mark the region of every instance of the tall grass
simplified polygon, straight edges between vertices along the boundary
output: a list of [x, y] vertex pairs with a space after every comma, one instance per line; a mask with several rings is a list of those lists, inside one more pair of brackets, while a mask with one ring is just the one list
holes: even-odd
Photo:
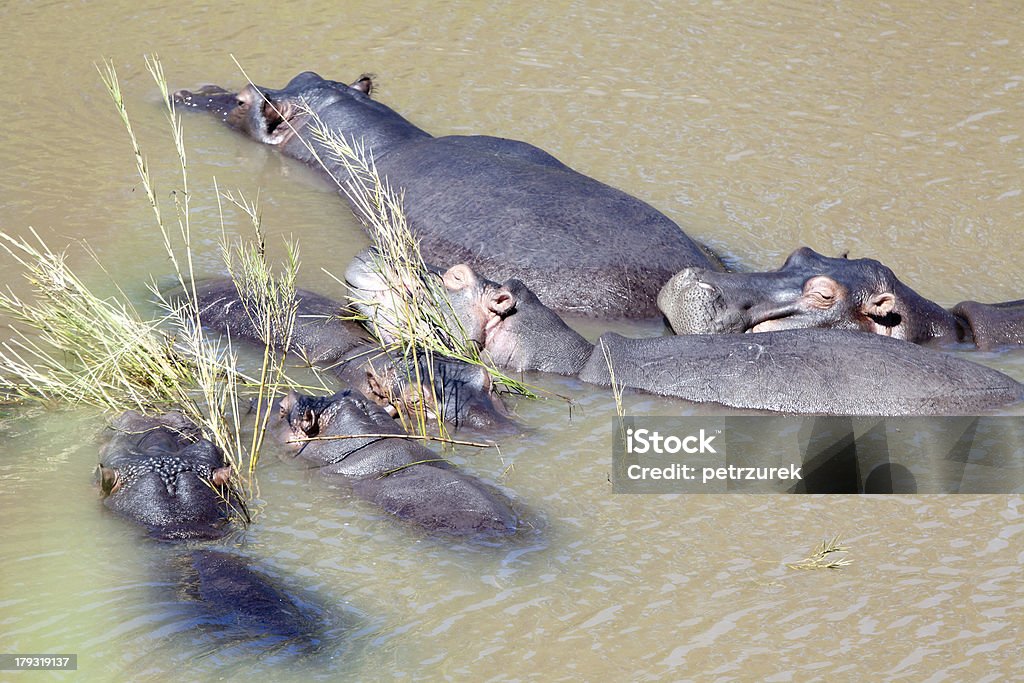
[[64, 253], [52, 251], [32, 229], [33, 241], [0, 233], [1, 247], [21, 265], [36, 294], [36, 304], [20, 299], [10, 288], [0, 294], [0, 310], [10, 318], [11, 339], [0, 344], [0, 382], [7, 392], [16, 397], [89, 404], [112, 410], [136, 409], [148, 413], [159, 407], [181, 405], [184, 412], [196, 415], [199, 407], [188, 388], [197, 385], [196, 363], [177, 348], [172, 338], [161, 332], [158, 321], [144, 321], [132, 305], [121, 299], [100, 299], [67, 266]]
[[[214, 188], [221, 208], [222, 254], [254, 325], [266, 340], [259, 376], [253, 378], [237, 370], [237, 356], [229, 342], [205, 334], [200, 320], [193, 253], [188, 166], [181, 119], [171, 99], [160, 61], [146, 57], [147, 68], [162, 93], [180, 172], [180, 186], [172, 193], [173, 211], [164, 211], [148, 165], [133, 128], [114, 67], [107, 61], [98, 69], [130, 140], [138, 174], [183, 297], [168, 299], [151, 282], [150, 286], [164, 315], [156, 320], [145, 320], [118, 289], [119, 296], [103, 299], [93, 294], [67, 267], [63, 253], [50, 250], [33, 230], [33, 241], [0, 233], [0, 246], [18, 261], [35, 290], [36, 303], [25, 301], [9, 290], [0, 293], [0, 310], [11, 319], [12, 338], [0, 345], [0, 388], [10, 397], [95, 405], [107, 411], [135, 409], [148, 415], [176, 408], [201, 427], [204, 435], [221, 448], [242, 479], [237, 482], [252, 495], [255, 470], [268, 420], [269, 399], [287, 381], [282, 353], [274, 352], [275, 343], [287, 351], [295, 325], [295, 279], [299, 263], [296, 247], [286, 242], [286, 262], [281, 274], [275, 274], [268, 258], [257, 205]], [[224, 228], [222, 200], [238, 208], [251, 220], [256, 236], [255, 244], [229, 241]], [[250, 402], [257, 407], [257, 425], [248, 443], [244, 443], [241, 417], [249, 410]]]

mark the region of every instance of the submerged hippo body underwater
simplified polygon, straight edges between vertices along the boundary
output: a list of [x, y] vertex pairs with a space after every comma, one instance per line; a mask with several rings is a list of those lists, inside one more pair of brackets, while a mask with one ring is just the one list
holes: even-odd
[[169, 612], [168, 619], [194, 625], [202, 633], [205, 646], [219, 649], [240, 647], [249, 657], [284, 651], [300, 656], [318, 649], [324, 620], [322, 610], [282, 587], [247, 558], [213, 544], [232, 530], [231, 518], [246, 510], [230, 482], [231, 470], [219, 448], [203, 437], [196, 425], [176, 411], [152, 418], [130, 410], [117, 418], [112, 425], [113, 434], [101, 451], [98, 473], [105, 506], [122, 517], [143, 527], [154, 541], [144, 550], [152, 560], [151, 586], [171, 588], [159, 594], [157, 603]]
[[175, 101], [219, 115], [226, 123], [260, 142], [278, 147], [284, 154], [315, 165], [323, 158], [332, 176], [344, 182], [349, 174], [314, 136], [306, 106], [318, 115], [328, 129], [351, 142], [361, 142], [391, 186], [404, 192], [404, 206], [411, 230], [420, 239], [424, 260], [448, 266], [462, 262], [500, 279], [516, 278], [526, 283], [552, 309], [605, 317], [657, 317], [656, 296], [662, 285], [674, 274], [685, 267], [715, 268], [716, 263], [672, 221], [646, 203], [577, 172], [540, 149], [523, 142], [487, 136], [432, 136], [369, 96], [372, 85], [366, 77], [349, 86], [308, 72], [296, 76], [281, 90], [249, 86], [234, 94], [212, 85], [195, 92], [177, 91]]

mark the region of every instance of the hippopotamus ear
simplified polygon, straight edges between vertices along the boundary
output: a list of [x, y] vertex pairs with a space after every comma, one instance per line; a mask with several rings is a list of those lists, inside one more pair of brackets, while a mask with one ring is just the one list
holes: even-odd
[[231, 466], [225, 466], [213, 470], [211, 478], [212, 483], [217, 486], [224, 486], [228, 484], [232, 474], [232, 470]]
[[117, 492], [120, 488], [123, 480], [119, 471], [113, 468], [106, 467], [101, 464], [97, 468], [96, 472], [99, 485], [103, 494], [109, 496]]
[[371, 95], [374, 86], [373, 85], [372, 76], [369, 74], [362, 74], [359, 79], [351, 84], [350, 87], [361, 92], [367, 96]]
[[319, 432], [318, 416], [310, 406], [306, 405], [303, 410], [301, 418], [298, 427], [308, 437], [316, 436]]
[[862, 308], [863, 313], [878, 318], [884, 318], [893, 312], [896, 302], [895, 295], [889, 292], [883, 292], [872, 295]]
[[274, 100], [268, 97], [263, 98], [262, 111], [266, 132], [263, 140], [266, 144], [277, 145], [284, 143], [294, 135], [294, 131], [290, 123], [297, 110], [296, 106], [287, 100]]
[[486, 296], [486, 304], [489, 311], [499, 316], [505, 316], [516, 307], [516, 298], [504, 285], [488, 292]]

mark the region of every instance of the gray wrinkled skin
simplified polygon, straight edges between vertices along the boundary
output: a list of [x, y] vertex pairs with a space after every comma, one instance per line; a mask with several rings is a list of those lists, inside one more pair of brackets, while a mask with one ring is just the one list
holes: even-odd
[[991, 304], [985, 304], [973, 301], [960, 302], [951, 311], [970, 326], [976, 346], [980, 350], [987, 351], [1006, 346], [1017, 346], [1024, 345], [1024, 300]]
[[874, 259], [828, 258], [805, 247], [795, 250], [777, 271], [748, 273], [725, 273], [691, 267], [676, 274], [659, 292], [658, 305], [676, 334], [704, 334], [760, 332], [817, 327], [821, 328], [858, 330], [921, 344], [973, 342], [982, 350], [1024, 343], [1024, 301], [988, 305], [965, 301], [950, 311], [925, 298], [899, 280], [889, 268]]
[[700, 281], [696, 275], [701, 271], [694, 269], [685, 269], [669, 280], [659, 293], [658, 300], [659, 309], [664, 313], [671, 327], [676, 334], [702, 334], [727, 332], [738, 326], [738, 321], [730, 319], [725, 301], [721, 292], [715, 288]]
[[[617, 384], [700, 403], [714, 403], [735, 408], [798, 414], [891, 416], [938, 415], [972, 415], [1024, 399], [1024, 386], [996, 370], [899, 340], [852, 331], [809, 329], [746, 335], [693, 335], [631, 340], [609, 332], [599, 339], [610, 349]], [[578, 376], [585, 381], [606, 386], [611, 383], [607, 366], [601, 353], [595, 353]]]

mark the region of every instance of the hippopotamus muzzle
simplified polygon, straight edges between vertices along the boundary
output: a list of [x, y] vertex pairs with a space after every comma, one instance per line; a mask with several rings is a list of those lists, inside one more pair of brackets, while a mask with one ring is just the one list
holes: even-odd
[[198, 428], [178, 412], [152, 417], [129, 411], [114, 421], [114, 434], [102, 451], [97, 477], [107, 508], [147, 528], [151, 535], [161, 540], [218, 538], [225, 534], [232, 511], [244, 511], [244, 502], [239, 499], [230, 482], [232, 469], [219, 448], [202, 436]]
[[237, 107], [239, 103], [237, 93], [228, 91], [217, 85], [208, 84], [201, 86], [198, 90], [192, 91], [183, 88], [173, 93], [172, 98], [175, 104], [196, 108], [218, 114], [226, 121], [229, 113]]

